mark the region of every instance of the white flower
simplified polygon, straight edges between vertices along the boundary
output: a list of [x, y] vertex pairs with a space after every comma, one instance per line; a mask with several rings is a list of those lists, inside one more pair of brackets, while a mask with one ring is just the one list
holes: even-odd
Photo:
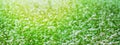
[[13, 38], [10, 38], [12, 39], [5, 41], [8, 42], [12, 42], [13, 40]]
[[118, 35], [120, 35], [120, 32], [118, 32]]
[[116, 33], [112, 35], [108, 38], [112, 39], [112, 38], [117, 36], [117, 33]]
[[29, 20], [29, 18], [25, 18], [25, 20]]
[[24, 28], [27, 29], [25, 28], [29, 28], [29, 26], [25, 26]]
[[114, 43], [110, 42], [109, 42], [110, 45]]
[[48, 26], [48, 29], [55, 29], [55, 26]]
[[67, 43], [62, 43], [62, 45], [67, 45]]
[[73, 32], [75, 35], [76, 35], [81, 32], [81, 30], [77, 30]]
[[48, 19], [44, 19], [43, 22], [49, 21], [48, 20]]

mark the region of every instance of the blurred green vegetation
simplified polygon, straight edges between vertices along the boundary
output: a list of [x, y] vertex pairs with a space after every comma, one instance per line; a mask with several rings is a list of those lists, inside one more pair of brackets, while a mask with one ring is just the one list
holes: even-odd
[[120, 5], [120, 1], [118, 0], [0, 0], [0, 45], [89, 45], [87, 44], [92, 45], [119, 45], [120, 43]]

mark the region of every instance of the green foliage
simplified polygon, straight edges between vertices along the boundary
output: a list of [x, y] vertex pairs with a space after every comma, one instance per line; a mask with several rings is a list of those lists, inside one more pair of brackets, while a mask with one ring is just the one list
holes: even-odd
[[120, 43], [120, 22], [120, 1], [118, 0], [0, 0], [0, 45], [86, 45], [90, 44], [91, 45], [119, 45]]

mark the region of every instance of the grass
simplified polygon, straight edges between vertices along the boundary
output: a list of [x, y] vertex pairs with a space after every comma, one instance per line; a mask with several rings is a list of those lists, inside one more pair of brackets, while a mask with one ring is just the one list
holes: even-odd
[[5, 0], [0, 0], [0, 45], [105, 45], [120, 45], [120, 7], [120, 1], [118, 0], [85, 0], [87, 1], [81, 0], [43, 0]]

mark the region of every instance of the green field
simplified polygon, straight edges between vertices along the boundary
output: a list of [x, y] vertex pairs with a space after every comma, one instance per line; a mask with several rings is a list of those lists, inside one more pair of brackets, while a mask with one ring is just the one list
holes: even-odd
[[0, 0], [0, 45], [120, 45], [120, 0]]

